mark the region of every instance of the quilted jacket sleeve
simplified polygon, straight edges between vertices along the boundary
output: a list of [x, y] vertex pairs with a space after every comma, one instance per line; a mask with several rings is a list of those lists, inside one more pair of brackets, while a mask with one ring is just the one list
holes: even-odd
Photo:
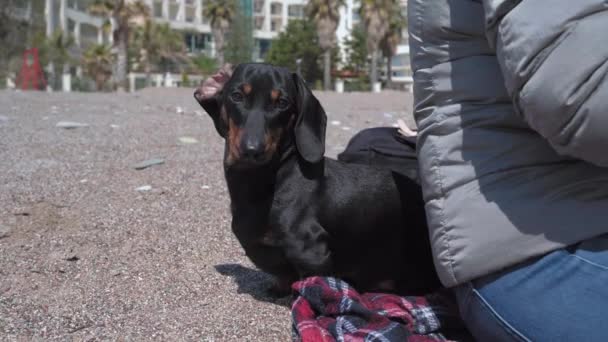
[[608, 167], [608, 1], [601, 0], [483, 0], [485, 13], [488, 39], [495, 49], [505, 80], [505, 84], [517, 110], [523, 116], [530, 126], [546, 138], [558, 153], [585, 160], [600, 166]]

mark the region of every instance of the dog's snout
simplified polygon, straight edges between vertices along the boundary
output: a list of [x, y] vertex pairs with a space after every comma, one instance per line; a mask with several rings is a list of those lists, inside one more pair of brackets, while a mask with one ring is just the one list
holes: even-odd
[[249, 159], [256, 160], [261, 160], [264, 155], [265, 148], [263, 142], [257, 139], [245, 139], [242, 149], [243, 156]]

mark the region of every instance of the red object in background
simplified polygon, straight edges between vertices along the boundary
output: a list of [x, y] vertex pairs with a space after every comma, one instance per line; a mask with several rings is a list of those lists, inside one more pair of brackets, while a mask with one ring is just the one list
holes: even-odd
[[38, 90], [45, 89], [47, 85], [46, 81], [39, 62], [38, 52], [38, 48], [33, 48], [25, 51], [23, 55], [23, 61], [19, 77], [20, 83], [22, 90], [34, 89]]

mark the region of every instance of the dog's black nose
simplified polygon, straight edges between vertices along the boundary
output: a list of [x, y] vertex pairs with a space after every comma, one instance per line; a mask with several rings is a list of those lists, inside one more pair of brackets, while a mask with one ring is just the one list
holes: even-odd
[[253, 160], [261, 160], [264, 155], [264, 144], [258, 141], [246, 141], [242, 149], [243, 157]]

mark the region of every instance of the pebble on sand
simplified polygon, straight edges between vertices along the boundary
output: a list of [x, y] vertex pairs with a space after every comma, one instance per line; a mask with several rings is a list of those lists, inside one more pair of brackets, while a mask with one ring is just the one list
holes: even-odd
[[0, 224], [0, 239], [5, 238], [9, 236], [10, 236], [11, 229], [5, 226], [1, 226]]
[[152, 166], [157, 165], [164, 164], [165, 160], [160, 158], [153, 158], [151, 159], [145, 160], [134, 165], [133, 168], [137, 170], [142, 170]]
[[143, 185], [145, 186], [141, 186], [135, 189], [135, 190], [140, 192], [144, 192], [152, 190], [152, 186], [148, 185]]
[[179, 142], [183, 144], [194, 144], [198, 143], [198, 140], [196, 138], [185, 136], [178, 138]]
[[73, 129], [77, 128], [88, 127], [89, 125], [90, 124], [76, 122], [66, 121], [61, 121], [56, 124], [56, 127], [60, 128], [69, 129]]

